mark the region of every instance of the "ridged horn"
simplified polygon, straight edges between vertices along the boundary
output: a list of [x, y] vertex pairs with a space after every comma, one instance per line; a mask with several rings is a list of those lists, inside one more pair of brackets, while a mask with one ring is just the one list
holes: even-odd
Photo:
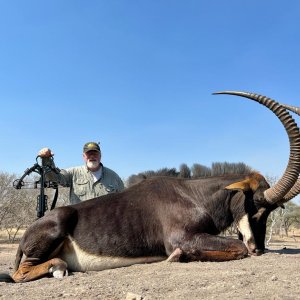
[[298, 179], [294, 185], [288, 193], [283, 197], [283, 201], [280, 201], [280, 203], [284, 203], [289, 201], [295, 197], [300, 193], [300, 179]]
[[284, 104], [279, 103], [283, 106], [283, 107], [299, 115], [300, 115], [300, 107], [292, 106]]
[[[297, 181], [290, 191], [284, 196], [283, 203], [290, 201], [292, 199], [300, 193], [300, 179], [297, 180]], [[282, 106], [291, 111], [299, 115], [300, 115], [300, 107], [292, 106], [280, 103]]]
[[298, 178], [300, 171], [300, 136], [299, 129], [297, 125], [292, 117], [286, 109], [280, 104], [274, 100], [271, 99], [264, 96], [252, 93], [235, 91], [223, 91], [221, 92], [217, 92], [212, 94], [223, 94], [234, 95], [244, 97], [255, 101], [263, 105], [271, 110], [279, 119], [283, 125], [288, 135], [290, 146], [290, 154], [288, 164], [286, 169], [282, 177], [278, 181], [275, 185], [268, 189], [264, 193], [264, 197], [269, 203], [274, 204], [282, 200], [294, 185]]

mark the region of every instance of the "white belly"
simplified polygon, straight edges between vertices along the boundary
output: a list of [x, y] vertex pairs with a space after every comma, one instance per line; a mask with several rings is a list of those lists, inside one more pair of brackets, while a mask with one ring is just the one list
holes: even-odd
[[68, 269], [71, 271], [99, 271], [103, 270], [129, 266], [134, 264], [149, 263], [157, 262], [165, 260], [167, 258], [164, 256], [156, 256], [134, 257], [123, 257], [103, 256], [99, 256], [92, 254], [90, 254], [81, 249], [75, 241], [70, 238], [68, 238], [64, 243], [57, 257], [63, 259], [68, 265]]

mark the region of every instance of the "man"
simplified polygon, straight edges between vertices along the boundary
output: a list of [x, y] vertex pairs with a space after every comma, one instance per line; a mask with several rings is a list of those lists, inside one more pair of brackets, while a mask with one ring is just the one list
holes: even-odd
[[101, 151], [98, 143], [92, 142], [87, 142], [83, 148], [83, 160], [85, 161], [85, 165], [61, 170], [55, 167], [52, 157], [54, 155], [49, 148], [44, 148], [39, 151], [38, 156], [42, 158], [43, 165], [48, 166], [48, 170], [46, 174], [46, 180], [55, 181], [61, 185], [70, 188], [70, 203], [73, 204], [110, 193], [124, 190], [124, 184], [116, 172], [106, 167], [105, 168], [101, 162]]

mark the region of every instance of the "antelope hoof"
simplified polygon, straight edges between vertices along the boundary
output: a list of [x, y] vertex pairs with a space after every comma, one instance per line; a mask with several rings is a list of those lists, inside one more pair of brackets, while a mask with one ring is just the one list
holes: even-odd
[[62, 266], [54, 266], [49, 269], [49, 273], [53, 275], [53, 277], [59, 279], [63, 279], [63, 278], [68, 276], [68, 271], [66, 267]]
[[263, 254], [264, 254], [264, 250], [260, 249], [256, 249], [255, 252], [257, 256], [259, 256]]

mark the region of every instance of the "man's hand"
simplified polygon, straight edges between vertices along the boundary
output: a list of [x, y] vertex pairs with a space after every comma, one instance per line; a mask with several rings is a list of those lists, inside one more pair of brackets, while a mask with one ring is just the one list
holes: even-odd
[[38, 152], [38, 156], [42, 158], [49, 158], [55, 155], [54, 154], [49, 148], [48, 148], [43, 148]]

